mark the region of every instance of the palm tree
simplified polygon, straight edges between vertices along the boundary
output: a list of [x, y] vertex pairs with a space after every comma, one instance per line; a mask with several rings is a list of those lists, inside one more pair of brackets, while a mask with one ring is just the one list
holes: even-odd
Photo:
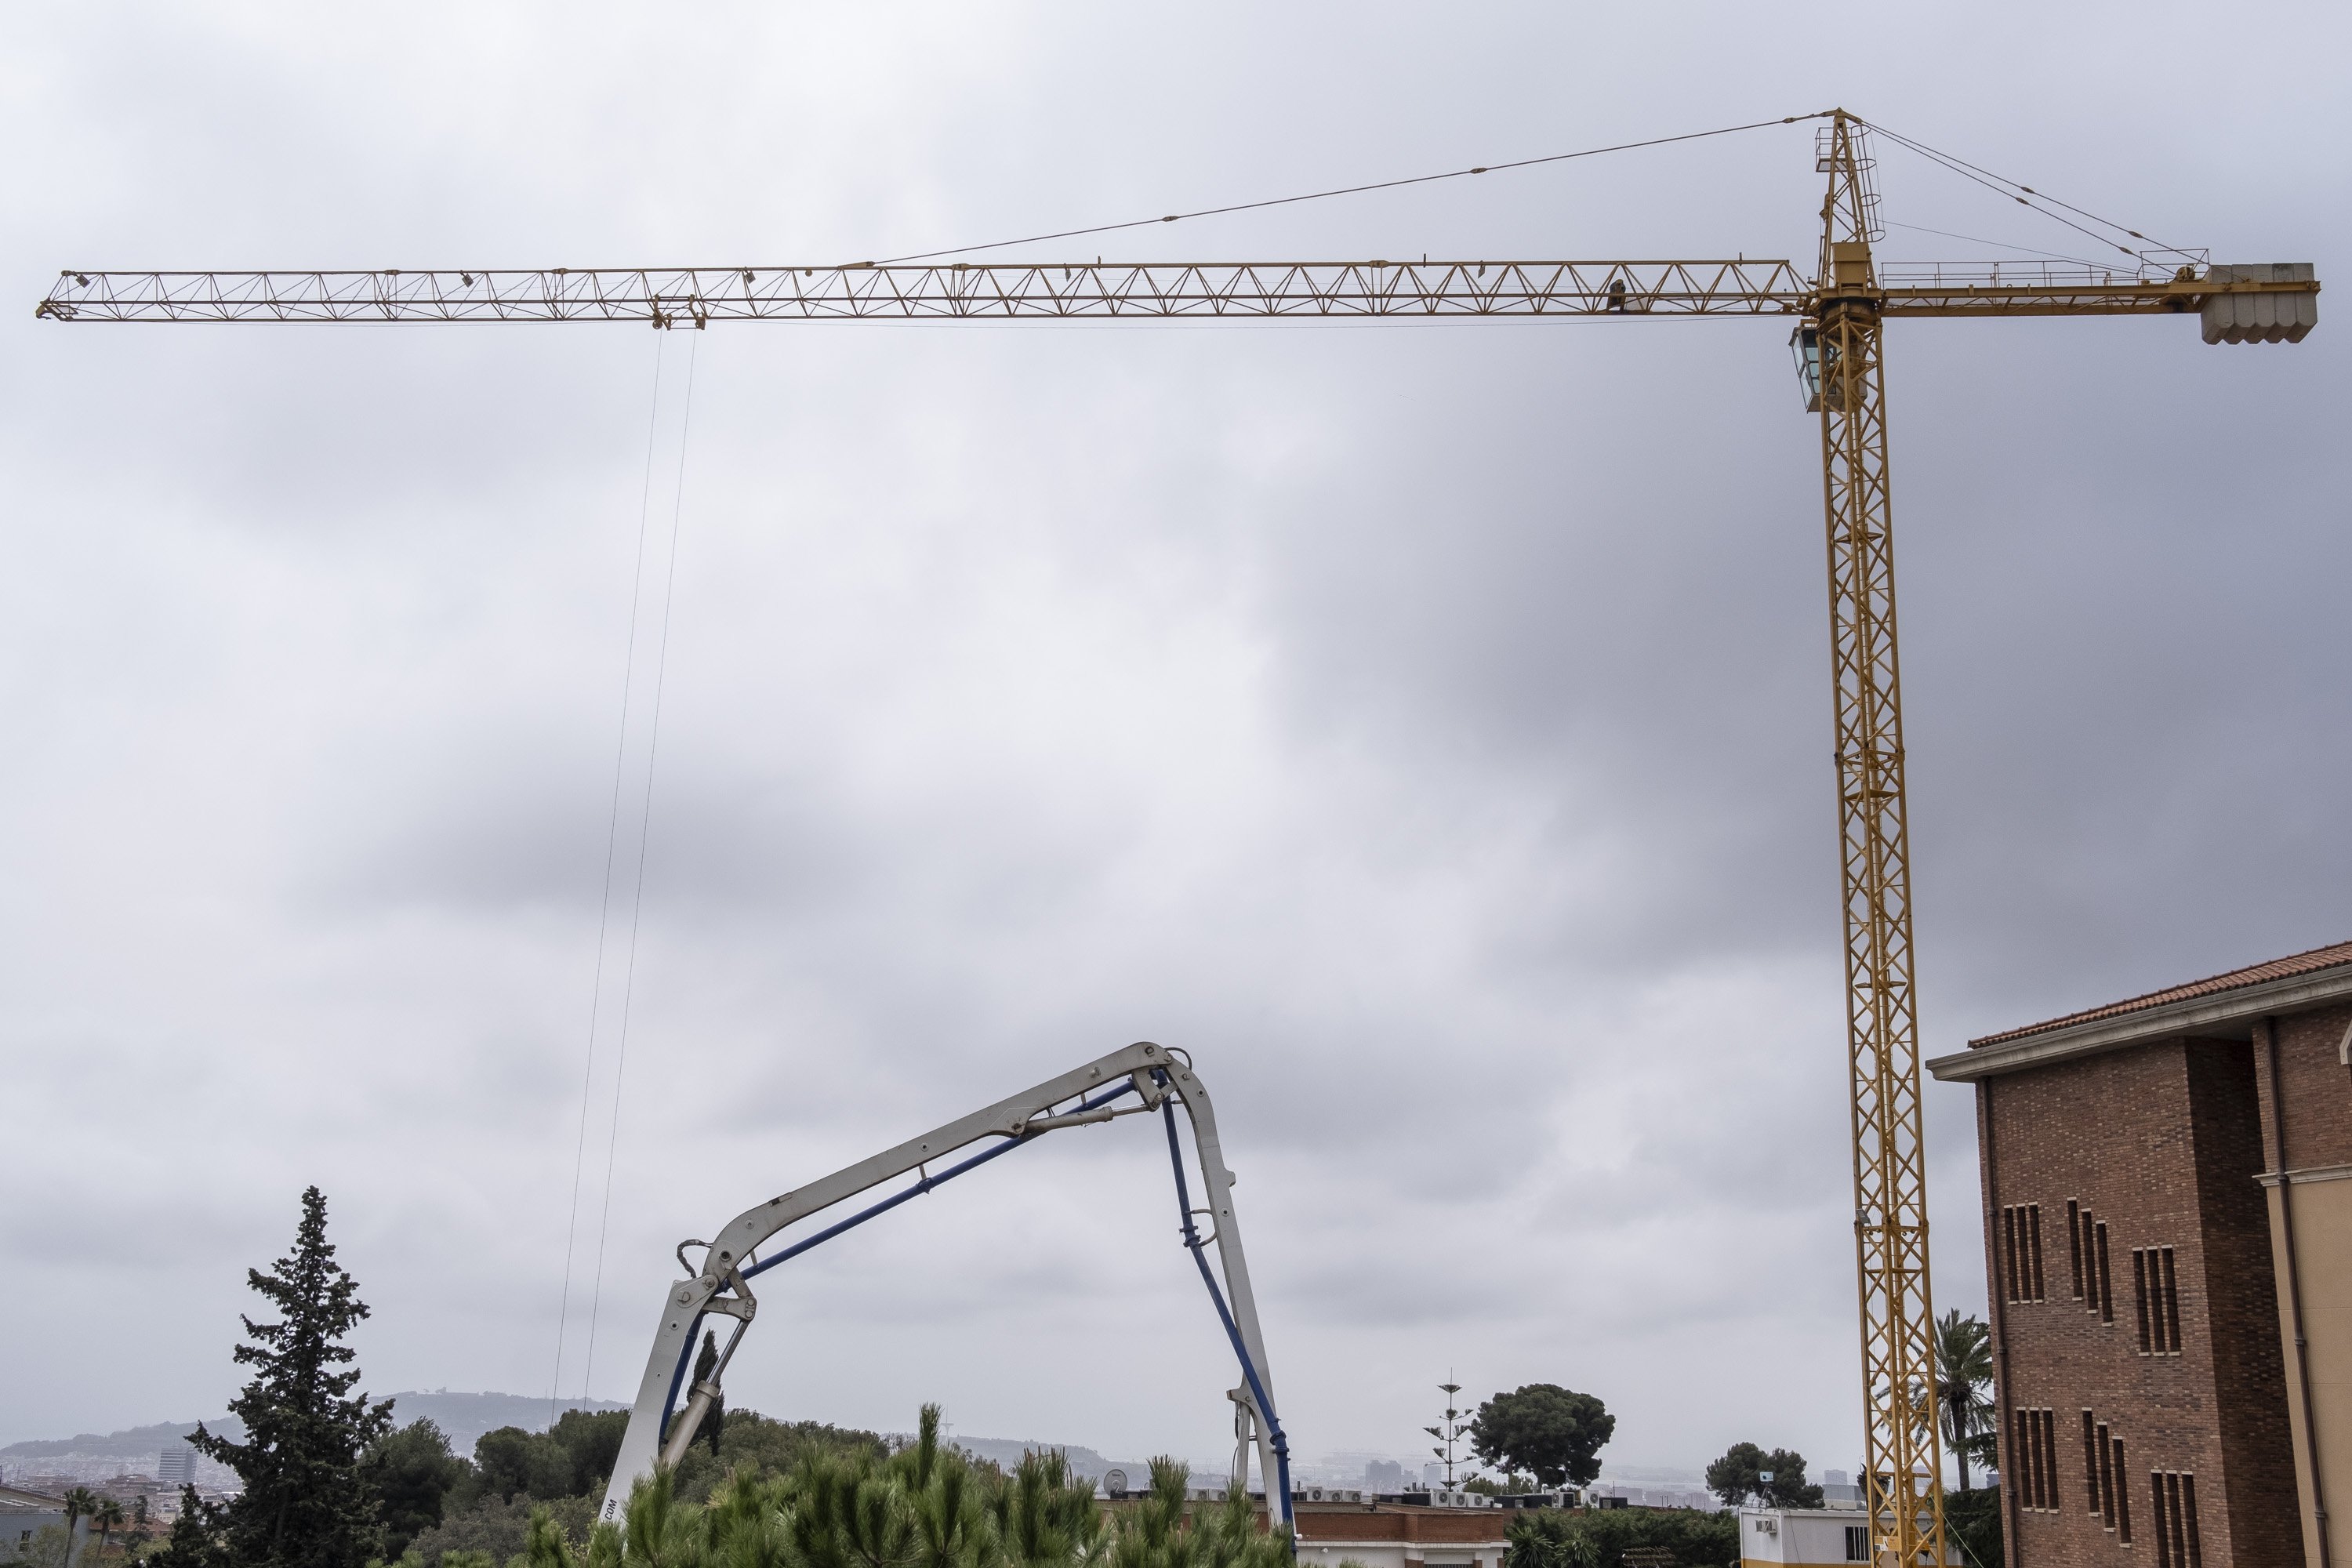
[[89, 1517], [100, 1526], [100, 1536], [99, 1558], [103, 1561], [111, 1530], [124, 1523], [125, 1514], [121, 1503], [111, 1496], [99, 1500]]
[[1969, 1457], [1981, 1448], [1980, 1432], [1988, 1431], [1990, 1405], [1988, 1393], [1992, 1377], [1989, 1327], [1981, 1319], [1963, 1315], [1955, 1308], [1938, 1321], [1936, 1332], [1937, 1400], [1943, 1415], [1946, 1435], [1958, 1459], [1961, 1490], [1970, 1489]]
[[75, 1486], [64, 1494], [64, 1523], [69, 1549], [75, 1524], [79, 1518], [96, 1513], [99, 1500], [89, 1489], [84, 1486]]

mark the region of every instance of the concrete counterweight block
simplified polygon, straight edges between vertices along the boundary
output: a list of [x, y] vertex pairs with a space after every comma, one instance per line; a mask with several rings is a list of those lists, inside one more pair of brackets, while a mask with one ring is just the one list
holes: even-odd
[[[2200, 313], [2204, 342], [2298, 342], [2317, 323], [2316, 287], [2298, 292], [2248, 294], [2219, 293], [2207, 298]], [[2313, 263], [2274, 263], [2259, 265], [2211, 266], [2209, 276], [2212, 282], [2256, 281], [2312, 283], [2315, 276]]]

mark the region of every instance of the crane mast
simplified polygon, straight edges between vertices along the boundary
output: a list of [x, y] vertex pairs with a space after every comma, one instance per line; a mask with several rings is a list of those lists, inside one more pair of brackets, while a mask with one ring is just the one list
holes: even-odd
[[2310, 264], [2105, 268], [2084, 263], [1885, 268], [1874, 258], [1876, 200], [1864, 121], [1840, 109], [1819, 116], [1816, 170], [1828, 175], [1818, 263], [1810, 279], [1788, 260], [1599, 260], [949, 263], [762, 267], [299, 271], [63, 272], [36, 314], [63, 322], [647, 322], [659, 329], [703, 328], [714, 321], [1276, 322], [1370, 319], [1510, 322], [1771, 317], [1791, 321], [1807, 407], [1821, 418], [1840, 831], [1855, 1242], [1865, 1416], [1864, 1479], [1875, 1562], [1889, 1568], [1944, 1568], [1945, 1551], [1893, 550], [1882, 327], [1889, 318], [2199, 314], [2206, 342], [2300, 342], [2316, 322], [2317, 281]]
[[1827, 174], [1817, 311], [1808, 327], [1818, 350], [1818, 392], [1824, 479], [1855, 1208], [1854, 1221], [1865, 1415], [1864, 1482], [1878, 1562], [1941, 1568], [1944, 1550], [1918, 1044], [1880, 298], [1871, 256], [1876, 199], [1858, 127], [1842, 113], [1822, 130], [1821, 163]]

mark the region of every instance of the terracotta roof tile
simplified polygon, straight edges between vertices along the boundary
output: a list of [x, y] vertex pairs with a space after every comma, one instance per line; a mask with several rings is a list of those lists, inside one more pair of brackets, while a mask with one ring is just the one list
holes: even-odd
[[1969, 1043], [1971, 1049], [1995, 1045], [2081, 1023], [2151, 1009], [2178, 1001], [2219, 994], [2266, 982], [2352, 963], [2352, 941], [2323, 947], [2039, 1023], [1973, 1039]]

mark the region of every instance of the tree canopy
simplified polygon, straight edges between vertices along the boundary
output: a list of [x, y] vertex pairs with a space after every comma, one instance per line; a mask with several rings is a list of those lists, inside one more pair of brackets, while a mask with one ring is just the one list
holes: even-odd
[[1820, 1508], [1823, 1502], [1822, 1487], [1806, 1482], [1806, 1460], [1801, 1453], [1786, 1449], [1764, 1450], [1752, 1442], [1735, 1443], [1724, 1455], [1706, 1468], [1706, 1485], [1728, 1509], [1753, 1502], [1769, 1508]]
[[1981, 1320], [1953, 1309], [1936, 1324], [1937, 1399], [1947, 1441], [1958, 1462], [1961, 1490], [1971, 1489], [1971, 1460], [1989, 1466], [1993, 1462], [1995, 1435], [1992, 1429], [1990, 1390], [1992, 1368], [1989, 1326]]
[[[440, 1519], [404, 1543], [422, 1562], [463, 1568], [476, 1552], [503, 1565], [525, 1552], [533, 1517], [545, 1510], [553, 1528], [575, 1547], [587, 1542], [597, 1503], [613, 1470], [629, 1413], [570, 1410], [547, 1432], [502, 1427], [478, 1439], [473, 1463], [455, 1457], [456, 1476], [439, 1498]], [[875, 1462], [890, 1451], [876, 1434], [809, 1421], [785, 1422], [738, 1408], [725, 1412], [719, 1459], [712, 1458], [707, 1444], [697, 1444], [669, 1479], [673, 1500], [700, 1504], [739, 1470], [770, 1482], [790, 1476], [810, 1458], [840, 1454]], [[392, 1538], [393, 1514], [386, 1496], [387, 1558], [402, 1549]], [[379, 1448], [387, 1448], [403, 1436], [395, 1432]]]
[[1486, 1462], [1532, 1474], [1545, 1486], [1587, 1485], [1599, 1475], [1598, 1451], [1613, 1435], [1614, 1420], [1598, 1397], [1547, 1384], [1535, 1384], [1496, 1394], [1480, 1405], [1470, 1426], [1475, 1453]]
[[373, 1447], [362, 1464], [370, 1488], [378, 1501], [384, 1535], [382, 1551], [387, 1558], [397, 1558], [419, 1533], [442, 1522], [446, 1500], [469, 1479], [473, 1472], [463, 1458], [453, 1452], [440, 1427], [429, 1420], [418, 1420], [386, 1435]]
[[182, 1485], [180, 1507], [164, 1543], [144, 1560], [147, 1568], [225, 1568], [225, 1561], [218, 1543], [216, 1509], [199, 1498], [193, 1486]]

